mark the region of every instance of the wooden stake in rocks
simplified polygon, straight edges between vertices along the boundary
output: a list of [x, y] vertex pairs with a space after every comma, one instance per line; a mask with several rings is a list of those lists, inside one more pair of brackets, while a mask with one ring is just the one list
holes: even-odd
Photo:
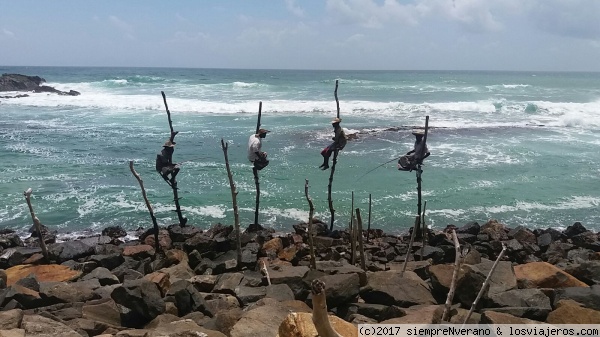
[[497, 266], [499, 262], [505, 253], [507, 249], [506, 245], [502, 244], [503, 248], [491, 268], [480, 290], [469, 311], [463, 323], [463, 325], [467, 323], [469, 319], [476, 307], [480, 299], [484, 293], [489, 284], [491, 277]]
[[459, 242], [455, 230], [452, 231], [452, 236], [455, 248], [455, 263], [450, 287], [445, 304], [445, 307], [442, 316], [442, 321], [447, 321], [448, 317], [457, 285], [457, 281], [462, 261], [462, 257]]
[[314, 234], [313, 222], [314, 210], [313, 202], [308, 193], [309, 183], [308, 179], [305, 179], [305, 196], [309, 205], [308, 233], [310, 253], [310, 265], [312, 269], [316, 270], [316, 262], [314, 244], [313, 236]]
[[237, 194], [238, 194], [233, 178], [228, 159], [228, 143], [221, 139], [222, 150], [223, 150], [228, 177], [231, 191], [233, 208], [234, 214], [234, 226], [236, 233], [237, 267], [241, 269], [241, 256], [242, 258], [241, 249], [241, 235], [239, 215], [238, 207], [237, 202]]
[[139, 174], [135, 171], [134, 166], [134, 162], [130, 160], [129, 164], [130, 170], [138, 182], [142, 191], [142, 195], [144, 199], [147, 208], [150, 214], [153, 224], [155, 244], [155, 251], [156, 253], [160, 252], [159, 235], [158, 237], [159, 231], [159, 227], [157, 223], [157, 220], [154, 214], [153, 209], [147, 197], [143, 182]]
[[364, 248], [362, 230], [362, 220], [360, 210], [359, 208], [356, 208], [355, 213], [356, 211], [357, 223], [357, 232], [358, 236], [359, 250], [361, 262], [361, 267], [365, 272], [366, 270], [366, 264]]
[[410, 257], [412, 252], [412, 248], [414, 241], [416, 233], [416, 231], [419, 225], [420, 219], [419, 221], [420, 217], [416, 216], [414, 225], [413, 230], [411, 234], [411, 238], [409, 244], [408, 249], [401, 274], [402, 277], [406, 269], [408, 261]]
[[46, 261], [49, 262], [49, 257], [46, 245], [44, 239], [42, 231], [42, 225], [40, 221], [35, 214], [32, 206], [30, 198], [33, 192], [31, 188], [30, 188], [23, 192], [28, 205], [31, 217], [36, 230], [38, 235], [40, 247], [43, 255]]

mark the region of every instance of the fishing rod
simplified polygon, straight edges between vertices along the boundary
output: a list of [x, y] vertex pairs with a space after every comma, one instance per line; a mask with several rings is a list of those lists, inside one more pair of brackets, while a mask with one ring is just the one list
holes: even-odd
[[368, 171], [356, 180], [359, 180], [368, 174], [377, 169], [395, 160], [397, 160], [403, 156], [399, 156], [394, 158], [391, 159], [391, 160], [384, 162], [386, 163], [381, 164], [374, 168]]

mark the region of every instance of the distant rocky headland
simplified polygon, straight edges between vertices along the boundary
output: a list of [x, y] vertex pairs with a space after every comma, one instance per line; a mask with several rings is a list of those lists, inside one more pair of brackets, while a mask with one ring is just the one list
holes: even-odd
[[[43, 85], [46, 81], [45, 79], [38, 76], [30, 76], [19, 74], [5, 74], [0, 75], [0, 92], [28, 92], [41, 93], [45, 92], [50, 93], [55, 93], [60, 95], [79, 96], [80, 92], [73, 90], [67, 91], [69, 92], [59, 90], [47, 85]], [[12, 98], [27, 97], [27, 94], [18, 94], [20, 95], [8, 96], [0, 96], [0, 98]]]

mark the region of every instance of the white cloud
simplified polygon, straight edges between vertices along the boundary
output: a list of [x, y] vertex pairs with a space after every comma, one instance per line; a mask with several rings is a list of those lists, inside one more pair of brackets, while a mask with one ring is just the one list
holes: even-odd
[[408, 1], [394, 0], [386, 0], [382, 2], [374, 0], [327, 0], [327, 9], [340, 24], [354, 24], [369, 28], [382, 28], [389, 23], [395, 24], [416, 25], [426, 18], [434, 19], [443, 19], [457, 24], [466, 31], [473, 32], [493, 32], [501, 30], [503, 26], [500, 18], [505, 14], [518, 14], [529, 5], [513, 0], [412, 0]]
[[2, 32], [2, 36], [12, 39], [15, 38], [15, 34], [11, 31], [7, 29], [3, 28], [1, 32]]
[[368, 28], [383, 28], [386, 22], [392, 22], [410, 25], [417, 23], [415, 15], [418, 15], [418, 10], [413, 4], [404, 5], [395, 0], [385, 0], [380, 6], [374, 0], [327, 0], [327, 9], [339, 23], [346, 24], [356, 24]]
[[571, 0], [567, 1], [561, 0], [538, 0], [535, 6], [531, 7], [530, 15], [538, 28], [549, 33], [557, 35], [585, 39], [600, 40], [600, 24], [597, 19], [600, 15], [600, 1], [596, 0]]
[[303, 17], [304, 15], [304, 10], [296, 4], [295, 0], [285, 0], [288, 11], [289, 11], [298, 17]]
[[109, 21], [111, 24], [122, 32], [124, 37], [131, 40], [135, 40], [134, 31], [133, 27], [131, 25], [115, 16], [111, 15], [110, 17], [109, 15]]

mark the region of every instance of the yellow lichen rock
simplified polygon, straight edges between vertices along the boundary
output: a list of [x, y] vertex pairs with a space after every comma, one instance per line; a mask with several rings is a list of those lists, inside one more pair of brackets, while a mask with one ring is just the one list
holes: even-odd
[[53, 264], [48, 265], [17, 265], [6, 270], [7, 278], [7, 285], [10, 286], [19, 280], [32, 274], [34, 275], [39, 282], [62, 282], [71, 281], [76, 279], [83, 273], [80, 271], [71, 270], [68, 266]]
[[[281, 324], [279, 328], [277, 337], [314, 337], [319, 335], [313, 322], [311, 313], [306, 313], [300, 312], [298, 313], [290, 313]], [[336, 331], [339, 334], [344, 337], [358, 337], [358, 331], [357, 327], [350, 323], [345, 321], [339, 317], [330, 315], [329, 320], [332, 326]]]

